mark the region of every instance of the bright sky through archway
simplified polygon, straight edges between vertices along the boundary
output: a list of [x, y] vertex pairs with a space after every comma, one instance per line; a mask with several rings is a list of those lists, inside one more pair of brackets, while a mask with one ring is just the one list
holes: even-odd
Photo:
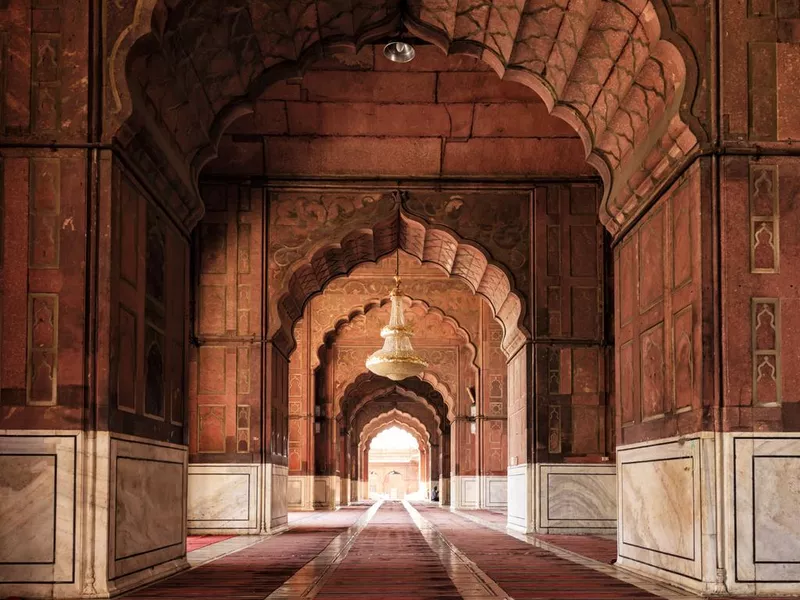
[[418, 444], [415, 438], [405, 430], [395, 426], [381, 432], [373, 438], [369, 449], [390, 449], [394, 450], [407, 449], [418, 449]]

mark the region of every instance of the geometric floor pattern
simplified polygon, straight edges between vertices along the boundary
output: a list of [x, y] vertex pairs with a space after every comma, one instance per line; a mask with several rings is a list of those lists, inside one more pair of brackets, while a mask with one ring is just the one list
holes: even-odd
[[[695, 599], [692, 595], [630, 575], [610, 564], [609, 540], [574, 536], [518, 536], [494, 528], [499, 524], [482, 525], [474, 520], [431, 504], [386, 501], [372, 506], [362, 504], [293, 521], [285, 533], [260, 539], [253, 536], [227, 539], [203, 547], [187, 555], [194, 568], [123, 597], [144, 600], [166, 599], [263, 600], [267, 598], [337, 600], [466, 599], [483, 600], [502, 598], [541, 600], [583, 599], [610, 600]], [[212, 555], [215, 548], [225, 551], [217, 558]]]

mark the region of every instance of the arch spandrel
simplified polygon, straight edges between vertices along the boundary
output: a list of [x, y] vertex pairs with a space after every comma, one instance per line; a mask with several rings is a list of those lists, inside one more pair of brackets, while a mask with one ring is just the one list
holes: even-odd
[[[411, 302], [406, 311], [407, 320], [414, 328], [417, 339], [415, 348], [430, 365], [422, 378], [445, 388], [448, 397], [459, 400], [459, 372], [463, 383], [469, 386], [476, 387], [479, 370], [476, 360], [477, 350], [468, 333], [451, 318], [435, 309], [431, 309], [424, 304]], [[389, 319], [389, 305], [385, 304], [362, 313], [357, 313], [337, 327], [331, 353], [334, 379], [334, 396], [337, 400], [341, 398], [347, 386], [353, 379], [364, 371], [364, 363], [369, 355], [381, 344], [380, 331]], [[315, 349], [312, 345], [312, 356]]]
[[364, 424], [356, 434], [356, 439], [367, 448], [374, 437], [392, 426], [397, 425], [404, 429], [408, 430], [417, 440], [420, 444], [420, 447], [432, 443], [433, 437], [427, 425], [412, 415], [400, 409], [393, 409], [373, 417]]
[[[451, 54], [466, 54], [483, 60], [503, 79], [523, 83], [540, 95], [552, 113], [571, 124], [583, 141], [587, 159], [603, 176], [605, 193], [600, 218], [613, 233], [644, 209], [653, 193], [698, 147], [696, 135], [686, 124], [692, 116], [682, 114], [682, 99], [687, 77], [686, 63], [696, 60], [689, 47], [673, 45], [670, 18], [650, 0], [590, 1], [555, 4], [542, 0], [530, 0], [514, 5], [476, 0], [453, 3], [425, 0], [409, 4], [392, 1], [342, 5], [334, 1], [278, 3], [270, 0], [238, 0], [222, 3], [205, 0], [164, 0], [154, 5], [152, 0], [141, 0], [140, 18], [128, 17], [138, 25], [127, 32], [119, 25], [110, 32], [118, 38], [110, 65], [117, 91], [120, 122], [136, 111], [148, 117], [131, 120], [131, 130], [150, 129], [149, 139], [157, 139], [174, 170], [195, 180], [203, 165], [215, 156], [220, 137], [234, 118], [253, 109], [253, 103], [272, 82], [301, 75], [310, 63], [328, 53], [354, 51], [395, 31], [402, 23], [411, 33]], [[151, 30], [131, 45], [128, 40], [142, 33], [143, 12], [159, 16], [151, 19]], [[189, 229], [198, 217], [191, 206], [185, 218]], [[121, 64], [125, 64], [125, 85], [120, 84]]]
[[400, 395], [428, 406], [437, 416], [441, 428], [446, 428], [448, 422], [454, 418], [454, 408], [451, 403], [432, 383], [416, 378], [410, 378], [397, 382], [369, 373], [361, 373], [346, 389], [340, 404], [334, 407], [334, 412], [348, 417], [361, 407], [375, 400], [394, 395]]
[[[289, 351], [293, 343], [291, 331], [310, 300], [321, 293], [329, 281], [348, 274], [360, 264], [377, 261], [399, 248], [423, 262], [438, 265], [444, 272], [465, 282], [473, 292], [484, 296], [489, 302], [495, 315], [504, 326], [504, 350], [511, 355], [529, 336], [524, 296], [513, 283], [513, 275], [477, 243], [464, 240], [443, 225], [438, 229], [426, 222], [423, 218], [406, 213], [403, 207], [405, 193], [382, 194], [381, 200], [373, 203], [386, 207], [389, 200], [393, 204], [387, 217], [374, 222], [375, 215], [368, 210], [360, 212], [337, 234], [328, 223], [316, 228], [304, 215], [307, 209], [293, 210], [287, 205], [285, 227], [271, 228], [272, 248], [277, 259], [271, 263], [270, 288], [279, 301], [270, 307], [271, 314], [269, 335]], [[297, 239], [302, 233], [304, 237], [303, 247], [305, 254], [301, 256], [301, 250], [281, 252], [284, 247], [283, 236]], [[335, 199], [329, 205], [328, 212], [339, 212]], [[282, 210], [280, 198], [275, 211]]]

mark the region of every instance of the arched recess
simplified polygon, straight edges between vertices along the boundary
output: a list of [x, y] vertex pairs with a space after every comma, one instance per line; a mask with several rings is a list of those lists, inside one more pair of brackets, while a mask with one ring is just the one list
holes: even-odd
[[345, 391], [338, 413], [348, 425], [352, 425], [354, 417], [368, 404], [392, 397], [403, 398], [418, 403], [430, 412], [440, 430], [445, 430], [453, 415], [443, 396], [428, 382], [414, 378], [410, 378], [397, 383], [370, 373], [363, 373]]
[[[369, 299], [365, 303], [354, 306], [334, 319], [333, 324], [326, 330], [320, 331], [318, 336], [312, 337], [310, 341], [312, 353], [311, 369], [319, 366], [322, 356], [322, 351], [326, 344], [333, 343], [341, 331], [356, 319], [364, 317], [374, 309], [382, 309], [390, 303], [390, 299], [387, 295], [379, 299]], [[469, 362], [477, 368], [477, 349], [469, 333], [455, 318], [448, 315], [441, 309], [431, 305], [425, 301], [404, 295], [403, 302], [405, 310], [420, 308], [425, 316], [439, 317], [440, 322], [445, 323], [453, 328], [463, 340], [463, 347], [469, 354]]]
[[370, 453], [372, 440], [382, 432], [393, 427], [397, 427], [408, 433], [415, 439], [419, 452], [419, 467], [418, 478], [424, 491], [429, 489], [434, 476], [438, 481], [438, 471], [435, 467], [440, 461], [441, 448], [432, 446], [427, 438], [428, 434], [423, 424], [407, 414], [396, 410], [376, 417], [365, 425], [360, 435], [356, 439], [356, 448], [353, 453], [356, 464], [350, 466], [349, 472], [357, 475], [357, 479], [364, 484], [356, 486], [363, 490], [360, 500], [369, 497], [368, 487], [370, 464]]
[[394, 394], [427, 403], [436, 410], [441, 423], [446, 424], [455, 418], [456, 408], [455, 401], [448, 393], [447, 389], [434, 374], [425, 374], [420, 378], [410, 378], [397, 382], [366, 372], [355, 377], [344, 389], [344, 393], [334, 401], [334, 414], [343, 416], [349, 420], [353, 407]]
[[450, 276], [463, 280], [471, 290], [487, 300], [495, 317], [502, 324], [504, 333], [502, 347], [507, 356], [513, 355], [530, 336], [525, 324], [526, 308], [524, 297], [513, 285], [514, 278], [506, 267], [493, 260], [490, 253], [476, 244], [462, 239], [454, 232], [432, 226], [423, 219], [408, 213], [403, 207], [403, 193], [394, 193], [391, 199], [383, 198], [377, 202], [384, 205], [375, 209], [375, 214], [384, 216], [376, 222], [367, 222], [340, 236], [336, 242], [325, 240], [306, 250], [303, 256], [293, 261], [284, 271], [284, 275], [273, 283], [275, 291], [281, 294], [272, 312], [269, 334], [278, 346], [290, 352], [294, 344], [292, 331], [311, 298], [319, 295], [330, 281], [348, 274], [361, 263], [374, 262], [400, 249], [422, 262], [436, 265]]
[[419, 444], [421, 449], [426, 445], [431, 443], [431, 438], [430, 433], [425, 425], [415, 417], [398, 409], [394, 409], [375, 417], [363, 426], [360, 432], [357, 432], [357, 438], [360, 445], [368, 448], [375, 436], [393, 426], [398, 426], [402, 429], [406, 430], [416, 439]]
[[[423, 302], [408, 302], [407, 318], [414, 321], [415, 331], [422, 340], [431, 339], [437, 329], [449, 333], [443, 337], [437, 337], [433, 345], [421, 343], [415, 344], [415, 348], [430, 364], [420, 378], [430, 383], [453, 405], [459, 400], [458, 394], [462, 391], [459, 382], [473, 388], [478, 387], [479, 369], [477, 362], [477, 350], [468, 333], [454, 320], [437, 309], [431, 309]], [[331, 352], [335, 367], [327, 371], [333, 374], [334, 408], [337, 412], [347, 386], [363, 373], [365, 360], [379, 345], [379, 330], [388, 320], [387, 304], [382, 307], [374, 305], [365, 312], [353, 311], [350, 319], [338, 323], [335, 331], [331, 332], [330, 344], [335, 352]], [[364, 336], [357, 334], [357, 340], [348, 340], [348, 333], [362, 323], [368, 314], [370, 321], [366, 325], [373, 331], [376, 344], [375, 348], [364, 346], [362, 340]], [[343, 353], [344, 359], [339, 361], [339, 352]], [[451, 345], [453, 340], [458, 340], [457, 346]], [[387, 314], [375, 314], [371, 309]], [[318, 349], [323, 355], [324, 346]], [[450, 346], [442, 347], [446, 341]], [[356, 346], [348, 346], [347, 341]]]
[[[587, 159], [602, 175], [605, 190], [600, 218], [613, 233], [642, 211], [658, 187], [698, 148], [698, 133], [686, 124], [694, 121], [682, 101], [686, 88], [693, 94], [697, 70], [693, 51], [673, 31], [664, 0], [631, 0], [548, 3], [543, 0], [526, 0], [512, 5], [498, 0], [443, 3], [439, 1], [350, 3], [336, 0], [290, 3], [267, 0], [238, 0], [222, 3], [211, 0], [138, 0], [132, 11], [112, 4], [109, 35], [115, 39], [110, 65], [119, 118], [128, 120], [119, 137], [123, 146], [141, 146], [132, 153], [146, 152], [146, 143], [155, 140], [171, 166], [175, 185], [184, 187], [184, 222], [190, 230], [203, 211], [195, 186], [200, 169], [215, 155], [220, 136], [235, 118], [253, 110], [253, 103], [272, 82], [300, 76], [313, 61], [331, 53], [352, 52], [403, 28], [447, 53], [470, 55], [487, 63], [502, 79], [520, 82], [538, 93], [552, 113], [570, 124], [582, 138]], [[150, 32], [142, 35], [149, 14]]]

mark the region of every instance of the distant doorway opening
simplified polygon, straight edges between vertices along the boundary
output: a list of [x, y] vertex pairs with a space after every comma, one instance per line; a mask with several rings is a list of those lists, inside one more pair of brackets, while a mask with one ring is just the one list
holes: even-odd
[[418, 440], [406, 430], [397, 426], [392, 426], [375, 436], [371, 442], [368, 454], [368, 474], [369, 496], [373, 499], [381, 498], [399, 500], [406, 499], [421, 499], [425, 497], [426, 491], [421, 483], [420, 450]]

